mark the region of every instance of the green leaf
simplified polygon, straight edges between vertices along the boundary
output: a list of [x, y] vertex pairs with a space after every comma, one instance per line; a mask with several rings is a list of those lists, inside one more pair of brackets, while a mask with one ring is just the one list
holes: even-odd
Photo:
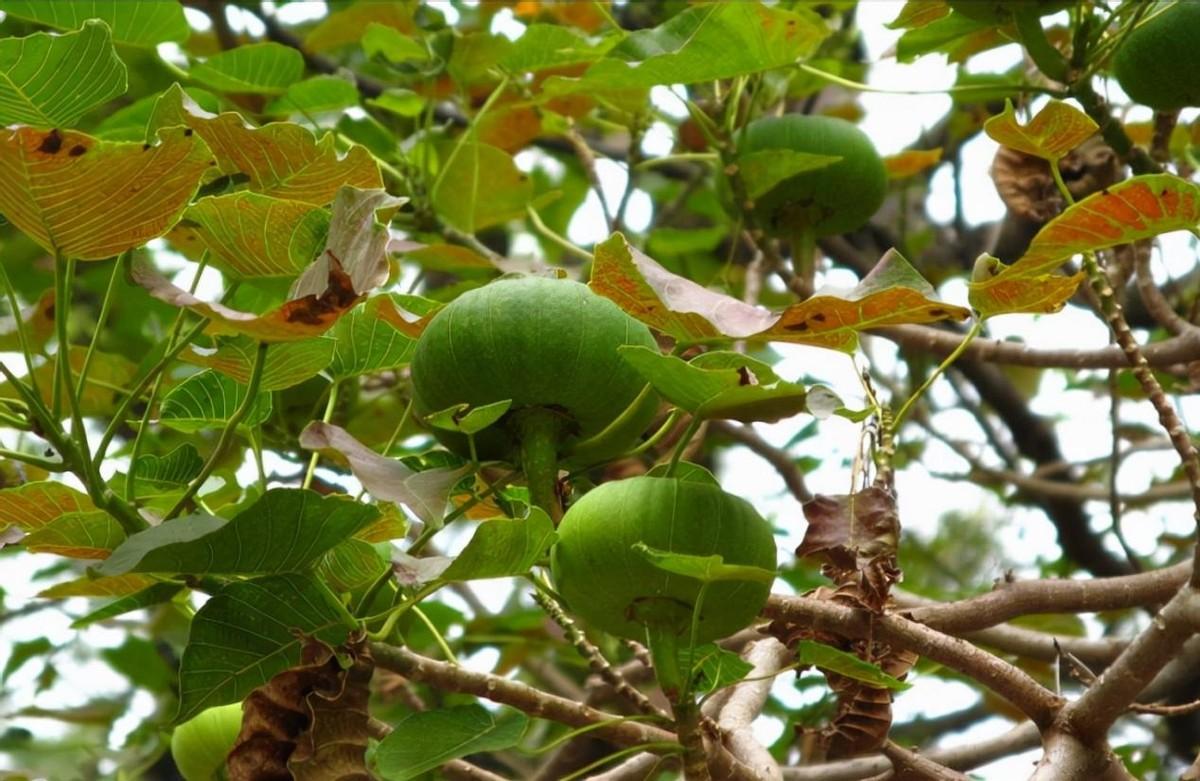
[[375, 99], [368, 99], [368, 104], [398, 116], [409, 118], [416, 117], [423, 111], [427, 101], [424, 97], [409, 89], [397, 88], [389, 88]]
[[38, 32], [23, 38], [0, 38], [0, 125], [23, 124], [39, 128], [72, 127], [89, 111], [124, 93], [127, 88], [127, 69], [115, 52], [108, 27], [101, 22], [88, 20], [78, 32], [56, 35]]
[[463, 581], [524, 575], [545, 556], [557, 537], [553, 524], [544, 511], [534, 508], [526, 519], [495, 519], [483, 522], [477, 528], [471, 540], [440, 578], [445, 581]]
[[189, 443], [183, 443], [164, 456], [149, 454], [139, 456], [132, 471], [139, 486], [146, 486], [153, 489], [172, 489], [184, 487], [203, 470], [204, 461], [195, 446]]
[[180, 583], [163, 582], [153, 584], [133, 594], [119, 598], [73, 621], [70, 627], [76, 629], [83, 628], [97, 622], [138, 610], [167, 602], [173, 599], [184, 588]]
[[361, 42], [364, 54], [370, 59], [381, 53], [390, 63], [395, 64], [413, 61], [423, 61], [429, 58], [429, 54], [425, 46], [393, 27], [375, 22], [367, 23]]
[[563, 25], [534, 23], [529, 25], [501, 61], [501, 65], [509, 72], [531, 72], [549, 68], [556, 68], [583, 63], [593, 62], [603, 55], [618, 40], [614, 37], [594, 44], [574, 30]]
[[51, 553], [72, 558], [101, 559], [106, 557], [125, 540], [125, 534], [120, 524], [105, 511], [94, 510], [86, 512], [75, 512], [64, 514], [25, 536], [22, 541], [26, 549], [32, 552]]
[[439, 170], [431, 195], [433, 206], [439, 217], [452, 226], [469, 233], [523, 216], [533, 193], [532, 181], [516, 167], [511, 155], [495, 147], [481, 143], [464, 142], [460, 144], [447, 142], [438, 145]]
[[289, 85], [283, 95], [272, 100], [263, 111], [269, 115], [316, 114], [343, 110], [359, 104], [359, 94], [356, 86], [352, 81], [338, 76], [320, 75]]
[[[734, 684], [742, 680], [754, 669], [752, 664], [744, 660], [737, 654], [719, 647], [711, 642], [695, 648], [691, 655], [694, 686], [699, 692], [708, 693]], [[688, 648], [680, 648], [681, 656], [681, 665], [687, 663]]]
[[984, 20], [970, 18], [960, 13], [952, 13], [913, 29], [907, 30], [896, 43], [896, 57], [902, 63], [910, 63], [923, 54], [938, 51], [950, 54], [965, 39], [996, 25]]
[[271, 41], [240, 46], [230, 50], [220, 52], [193, 66], [190, 72], [192, 78], [218, 91], [235, 93], [282, 94], [288, 86], [302, 79], [304, 68], [303, 58], [299, 50]]
[[353, 592], [374, 582], [391, 566], [391, 562], [382, 554], [377, 546], [360, 539], [351, 538], [341, 542], [323, 555], [316, 568], [316, 572], [320, 579], [334, 591], [340, 593]]
[[301, 570], [378, 517], [378, 508], [335, 496], [323, 497], [309, 490], [280, 488], [271, 490], [230, 520], [207, 515], [194, 515], [161, 524], [133, 535], [96, 569], [99, 574], [109, 576], [129, 573], [246, 574], [277, 573]]
[[169, 666], [152, 641], [133, 635], [127, 635], [123, 643], [118, 647], [102, 649], [99, 654], [113, 669], [122, 675], [134, 685], [158, 693], [168, 693], [173, 687], [175, 676], [174, 670]]
[[53, 647], [49, 639], [44, 637], [40, 637], [26, 641], [20, 641], [13, 643], [9, 657], [0, 676], [0, 684], [6, 683], [9, 677], [20, 669], [27, 662], [37, 657], [49, 653]]
[[180, 664], [179, 687], [180, 704], [176, 722], [186, 721], [204, 709], [242, 700], [255, 688], [267, 682], [274, 674], [300, 663], [301, 632], [334, 646], [341, 645], [355, 626], [354, 619], [326, 587], [308, 575], [283, 574], [232, 583], [223, 588], [203, 605], [194, 618]]
[[330, 224], [330, 214], [326, 209], [299, 201], [286, 200], [248, 191], [205, 197], [185, 210], [182, 218], [168, 236], [171, 242], [192, 259], [198, 259], [207, 250], [213, 265], [235, 279], [294, 278], [312, 263], [324, 246]]
[[644, 88], [660, 84], [695, 83], [756, 73], [793, 64], [811, 55], [828, 33], [824, 21], [807, 9], [789, 11], [756, 3], [739, 2], [698, 5], [687, 8], [656, 28], [631, 32], [601, 60], [591, 66], [582, 79], [565, 79], [558, 77], [547, 80], [547, 90], [623, 89]]
[[0, 10], [10, 15], [62, 30], [77, 30], [90, 19], [99, 19], [106, 23], [115, 42], [135, 46], [151, 47], [164, 42], [186, 42], [191, 32], [181, 5], [175, 2], [124, 2], [120, 0], [2, 0]]
[[[247, 387], [224, 375], [211, 370], [205, 370], [187, 379], [169, 392], [162, 403], [159, 419], [162, 424], [184, 433], [191, 433], [205, 429], [222, 427], [240, 405], [246, 394]], [[270, 394], [260, 393], [241, 422], [243, 427], [252, 427], [265, 421], [271, 415], [272, 405]]]
[[488, 427], [500, 419], [511, 407], [511, 399], [506, 399], [474, 408], [464, 403], [425, 416], [425, 421], [435, 427], [446, 430], [459, 432], [465, 434], [473, 434]]
[[[304, 340], [273, 345], [267, 352], [261, 380], [261, 391], [271, 391], [289, 388], [315, 376], [329, 365], [334, 356], [336, 341], [323, 336]], [[220, 340], [215, 352], [201, 352], [195, 347], [181, 354], [180, 361], [212, 369], [242, 384], [248, 384], [257, 350], [257, 342], [248, 337], [238, 336]]]
[[750, 199], [756, 199], [768, 192], [781, 182], [799, 173], [824, 168], [842, 160], [840, 156], [814, 154], [787, 149], [766, 149], [739, 156], [737, 163], [739, 172]]
[[706, 583], [725, 581], [743, 581], [769, 583], [773, 583], [777, 574], [773, 571], [749, 565], [737, 565], [725, 564], [722, 556], [718, 554], [702, 556], [669, 552], [651, 547], [642, 542], [633, 544], [633, 550], [640, 554], [653, 566], [664, 571], [696, 579]]
[[420, 777], [454, 759], [472, 754], [504, 750], [517, 745], [528, 725], [528, 716], [509, 707], [493, 712], [474, 704], [413, 713], [392, 726], [394, 730], [380, 743], [374, 755], [377, 771], [389, 781], [406, 781]]
[[334, 343], [334, 353], [328, 368], [329, 375], [336, 380], [403, 367], [410, 363], [415, 352], [416, 340], [401, 332], [379, 316], [377, 310], [384, 298], [375, 296], [340, 319], [329, 333]]
[[796, 645], [797, 662], [802, 665], [811, 665], [828, 670], [876, 688], [900, 691], [910, 689], [912, 685], [885, 673], [877, 666], [854, 655], [815, 641], [801, 640]]
[[986, 134], [1000, 144], [1049, 161], [1054, 164], [1098, 131], [1098, 125], [1087, 115], [1069, 104], [1056, 100], [1049, 101], [1028, 124], [1023, 126], [1018, 123], [1011, 100], [1006, 100], [1004, 112], [988, 119], [984, 124]]
[[669, 463], [656, 464], [645, 473], [647, 477], [668, 477], [681, 482], [696, 482], [720, 487], [720, 482], [710, 470], [698, 464], [682, 460], [675, 464], [673, 473]]
[[641, 374], [666, 399], [680, 408], [698, 417], [732, 419], [744, 422], [780, 420], [808, 410], [806, 389], [802, 385], [784, 381], [765, 363], [738, 353], [723, 351], [703, 353], [689, 363], [677, 357], [664, 355], [653, 349], [639, 346], [626, 346], [618, 348], [622, 358]]

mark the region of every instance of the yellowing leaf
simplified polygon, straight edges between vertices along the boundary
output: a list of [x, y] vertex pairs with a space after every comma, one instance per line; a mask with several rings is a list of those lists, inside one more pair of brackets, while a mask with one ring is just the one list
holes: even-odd
[[153, 585], [158, 581], [149, 576], [137, 574], [109, 577], [84, 577], [58, 584], [39, 592], [38, 597], [49, 599], [60, 599], [77, 596], [98, 597], [119, 597], [136, 593]]
[[73, 512], [62, 515], [27, 535], [22, 542], [27, 549], [33, 552], [50, 553], [73, 558], [90, 559], [105, 559], [126, 537], [119, 523], [105, 511], [95, 511]]
[[1025, 153], [1056, 162], [1099, 130], [1097, 124], [1083, 112], [1062, 101], [1052, 100], [1024, 127], [1018, 123], [1012, 103], [1008, 100], [1002, 114], [992, 117], [985, 122], [984, 129], [989, 137], [1001, 144]]
[[214, 116], [200, 109], [177, 85], [173, 85], [158, 100], [150, 124], [151, 129], [183, 124], [190, 128], [208, 144], [221, 174], [247, 177], [247, 189], [272, 197], [322, 206], [331, 202], [341, 186], [349, 185], [365, 189], [382, 188], [382, 180], [373, 157], [365, 148], [355, 145], [343, 157], [339, 157], [331, 133], [318, 140], [305, 128], [293, 123], [272, 123], [259, 128], [247, 127], [240, 114], [229, 112]]
[[883, 161], [889, 178], [895, 180], [909, 177], [935, 166], [942, 161], [942, 147], [929, 150], [911, 150], [885, 157]]
[[361, 0], [349, 6], [333, 12], [320, 21], [306, 36], [305, 48], [312, 51], [321, 52], [345, 45], [358, 43], [368, 25], [374, 23], [391, 27], [403, 33], [411, 33], [416, 29], [407, 3], [383, 0]]
[[969, 310], [939, 301], [933, 289], [898, 251], [892, 249], [887, 252], [871, 272], [854, 288], [848, 291], [822, 290], [804, 301], [788, 307], [768, 331], [758, 334], [754, 338], [813, 345], [850, 352], [857, 348], [859, 331], [891, 325], [927, 323], [950, 319], [963, 320], [970, 316]]
[[[1176, 230], [1194, 230], [1200, 226], [1200, 187], [1168, 173], [1135, 177], [1094, 194], [1070, 207], [1043, 227], [1032, 241], [1025, 255], [1007, 268], [995, 260], [976, 267], [975, 278], [969, 286], [971, 304], [985, 316], [1004, 313], [1056, 311], [1074, 291], [1082, 275], [1064, 278], [1051, 276], [1051, 272], [1072, 255], [1145, 239]], [[1054, 308], [1046, 308], [1047, 301], [1058, 302]]]
[[913, 29], [918, 28], [949, 15], [951, 10], [945, 0], [908, 0], [894, 20], [885, 26], [889, 29]]
[[[132, 381], [136, 373], [136, 366], [122, 355], [97, 351], [93, 354], [86, 383], [80, 401], [81, 411], [84, 416], [104, 415], [114, 410], [118, 399]], [[46, 362], [36, 367], [34, 372], [45, 403], [50, 405], [55, 370], [54, 362]], [[71, 346], [68, 360], [76, 377], [82, 369], [87, 350], [82, 346]], [[7, 382], [0, 384], [0, 398], [19, 398], [15, 389]]]
[[88, 496], [64, 484], [50, 481], [38, 481], [0, 490], [0, 526], [14, 525], [27, 531], [37, 530], [66, 513], [94, 510], [94, 505]]
[[174, 223], [194, 193], [204, 171], [212, 164], [206, 144], [185, 128], [162, 129], [157, 145], [102, 141], [75, 131], [41, 131], [26, 127], [0, 129], [0, 210], [10, 221], [48, 251], [83, 260], [105, 259], [164, 234]]

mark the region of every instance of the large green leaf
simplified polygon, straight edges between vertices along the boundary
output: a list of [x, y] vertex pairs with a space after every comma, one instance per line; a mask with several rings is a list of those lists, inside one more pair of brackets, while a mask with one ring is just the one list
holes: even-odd
[[169, 239], [190, 257], [198, 259], [206, 250], [214, 266], [236, 279], [270, 278], [275, 277], [293, 278], [310, 265], [322, 248], [327, 235], [330, 217], [326, 209], [299, 201], [286, 200], [248, 191], [203, 198], [186, 210], [177, 226], [170, 232]]
[[188, 640], [181, 658], [178, 721], [184, 721], [206, 708], [238, 701], [282, 670], [299, 663], [303, 633], [335, 646], [344, 642], [355, 625], [353, 618], [327, 588], [309, 575], [284, 574], [230, 583], [205, 603], [193, 619]]
[[336, 76], [317, 76], [290, 85], [284, 94], [272, 100], [263, 111], [270, 115], [288, 115], [298, 113], [309, 115], [342, 110], [359, 104], [359, 93], [354, 81]]
[[[170, 392], [163, 401], [160, 411], [159, 419], [162, 424], [181, 432], [190, 433], [205, 429], [222, 427], [239, 407], [246, 395], [247, 387], [213, 370], [206, 370], [190, 377]], [[270, 416], [272, 409], [271, 396], [260, 392], [240, 424], [249, 427], [263, 422]]]
[[780, 420], [808, 410], [808, 394], [803, 385], [785, 381], [778, 377], [768, 364], [738, 353], [722, 351], [704, 353], [689, 362], [645, 347], [626, 346], [619, 348], [623, 359], [632, 365], [667, 400], [697, 417], [730, 419], [746, 422]]
[[273, 42], [263, 42], [240, 46], [236, 48], [218, 53], [193, 66], [190, 72], [192, 78], [218, 91], [237, 93], [279, 94], [284, 92], [288, 86], [300, 80], [304, 71], [303, 56], [294, 48]]
[[0, 38], [0, 126], [19, 123], [39, 128], [72, 127], [90, 110], [124, 93], [127, 87], [127, 70], [113, 48], [109, 30], [102, 22], [89, 21], [77, 32], [60, 35], [38, 33], [22, 38]]
[[405, 366], [410, 362], [415, 351], [416, 340], [404, 334], [378, 315], [377, 310], [383, 297], [374, 297], [339, 320], [329, 334], [335, 343], [333, 358], [328, 367], [329, 375], [338, 380]]
[[164, 234], [173, 225], [195, 191], [212, 160], [205, 142], [179, 127], [161, 130], [157, 145], [104, 141], [73, 131], [41, 131], [28, 127], [0, 129], [0, 212], [47, 251], [58, 251], [82, 261], [108, 258]]
[[560, 25], [535, 23], [528, 26], [501, 61], [501, 65], [507, 70], [512, 72], [535, 71], [593, 62], [603, 55], [616, 42], [616, 38], [611, 38], [596, 44], [591, 43], [588, 39], [569, 27]]
[[532, 181], [516, 167], [512, 157], [502, 150], [484, 143], [465, 142], [460, 144], [446, 143], [438, 145], [438, 173], [431, 195], [433, 206], [440, 217], [452, 226], [469, 233], [522, 216], [533, 194]]
[[373, 506], [338, 497], [323, 497], [307, 489], [271, 489], [231, 520], [205, 515], [193, 515], [149, 528], [128, 538], [97, 570], [101, 575], [112, 576], [131, 572], [209, 574], [270, 574], [301, 570], [378, 517], [379, 511]]
[[760, 72], [793, 64], [809, 56], [828, 33], [825, 22], [806, 9], [790, 11], [749, 2], [700, 4], [687, 8], [655, 29], [631, 32], [601, 60], [592, 65], [581, 79], [552, 78], [546, 81], [549, 91], [565, 90], [646, 88], [661, 84], [704, 82]]
[[[267, 352], [260, 385], [263, 392], [288, 388], [315, 376], [329, 365], [334, 356], [336, 341], [328, 337], [318, 337], [310, 339], [273, 345]], [[248, 384], [257, 350], [257, 342], [247, 337], [240, 336], [221, 340], [216, 350], [211, 352], [201, 352], [194, 348], [181, 354], [180, 359], [185, 362], [213, 369], [241, 384]]]
[[503, 750], [517, 745], [526, 728], [529, 719], [522, 712], [507, 708], [494, 712], [473, 704], [413, 713], [394, 725], [393, 730], [379, 745], [374, 755], [377, 771], [389, 781], [405, 781], [420, 777], [451, 760], [470, 754]]
[[496, 519], [481, 523], [467, 546], [441, 575], [441, 579], [448, 581], [474, 580], [524, 575], [545, 556], [557, 537], [553, 524], [544, 511], [534, 508], [526, 519]]
[[125, 0], [1, 0], [0, 10], [12, 16], [33, 21], [61, 30], [78, 30], [88, 19], [99, 19], [107, 24], [115, 42], [136, 46], [152, 46], [166, 42], [185, 42], [191, 33], [181, 4], [174, 2], [131, 2]]

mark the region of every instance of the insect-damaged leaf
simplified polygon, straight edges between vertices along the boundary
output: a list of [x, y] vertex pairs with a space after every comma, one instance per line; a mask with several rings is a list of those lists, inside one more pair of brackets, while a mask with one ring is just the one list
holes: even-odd
[[1023, 126], [1018, 123], [1012, 103], [1006, 100], [1004, 112], [987, 120], [983, 127], [988, 136], [1002, 145], [1048, 160], [1055, 163], [1098, 131], [1098, 126], [1093, 120], [1081, 111], [1066, 103], [1056, 100], [1049, 101], [1028, 124]]
[[104, 23], [94, 20], [85, 22], [80, 30], [62, 35], [52, 35], [41, 32], [22, 38], [7, 37], [0, 40], [0, 125], [23, 124], [39, 128], [70, 127], [75, 125], [86, 112], [124, 93], [127, 87], [127, 70], [113, 48], [109, 29]]
[[364, 189], [375, 189], [383, 187], [377, 164], [365, 148], [355, 145], [342, 157], [338, 155], [332, 134], [325, 134], [319, 141], [305, 128], [293, 123], [273, 123], [257, 128], [248, 127], [240, 114], [230, 112], [214, 115], [203, 110], [176, 83], [163, 93], [156, 104], [148, 126], [151, 132], [159, 128], [180, 125], [190, 128], [208, 144], [216, 160], [219, 173], [227, 176], [240, 175], [246, 177], [248, 190], [276, 198], [322, 206], [328, 204], [344, 184]]
[[349, 465], [355, 476], [376, 499], [403, 504], [425, 523], [440, 526], [444, 517], [448, 494], [453, 486], [471, 471], [469, 464], [459, 468], [437, 468], [416, 472], [398, 460], [382, 456], [365, 446], [340, 427], [316, 420], [302, 431], [299, 442], [302, 447], [312, 450], [332, 451], [340, 455]]
[[738, 420], [742, 422], [777, 421], [807, 410], [807, 392], [803, 385], [785, 381], [778, 377], [768, 364], [738, 353], [723, 351], [705, 352], [688, 362], [674, 356], [662, 355], [656, 350], [638, 346], [619, 347], [622, 358], [633, 366], [666, 399], [680, 408], [698, 417]]
[[973, 282], [969, 285], [971, 304], [984, 316], [1020, 312], [1056, 311], [1072, 294], [1083, 277], [1082, 273], [1063, 278], [1051, 273], [1072, 255], [1145, 239], [1176, 230], [1195, 230], [1200, 224], [1200, 187], [1168, 173], [1134, 177], [1096, 193], [1071, 206], [1044, 226], [1034, 238], [1025, 254], [1009, 267], [990, 257], [977, 262]]
[[891, 249], [856, 287], [847, 291], [824, 290], [778, 314], [711, 290], [670, 272], [634, 248], [618, 233], [596, 247], [590, 288], [610, 299], [631, 315], [683, 342], [707, 342], [735, 339], [792, 342], [853, 352], [858, 343], [857, 331], [890, 325], [931, 322], [948, 319], [966, 319], [969, 310], [937, 301], [934, 290], [897, 251]]
[[41, 131], [26, 127], [0, 129], [0, 212], [46, 250], [82, 260], [105, 259], [164, 234], [180, 215], [212, 160], [204, 142], [183, 128], [164, 128], [156, 145], [99, 140], [79, 132], [59, 130]]

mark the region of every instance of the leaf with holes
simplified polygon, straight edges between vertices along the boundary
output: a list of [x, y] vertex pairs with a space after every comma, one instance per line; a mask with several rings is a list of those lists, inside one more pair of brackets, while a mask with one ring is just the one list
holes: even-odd
[[308, 425], [300, 435], [299, 444], [306, 449], [332, 452], [348, 463], [354, 475], [375, 499], [399, 503], [406, 507], [425, 523], [440, 526], [445, 515], [449, 491], [472, 470], [469, 464], [456, 468], [442, 467], [416, 472], [398, 460], [382, 456], [361, 443], [340, 427], [319, 421], [314, 421]]
[[803, 385], [785, 381], [778, 377], [768, 364], [738, 353], [723, 351], [705, 352], [688, 363], [677, 357], [664, 355], [653, 349], [637, 346], [619, 347], [622, 358], [631, 365], [666, 399], [680, 408], [698, 417], [736, 420], [744, 422], [763, 421], [777, 421], [807, 411], [807, 392]]
[[202, 606], [193, 619], [180, 664], [179, 710], [176, 722], [187, 720], [204, 709], [241, 700], [256, 687], [268, 681], [274, 674], [299, 663], [303, 632], [334, 646], [342, 644], [357, 624], [329, 589], [309, 575], [283, 574], [230, 583], [218, 592]]
[[608, 240], [596, 245], [589, 288], [610, 299], [635, 318], [684, 342], [697, 342], [746, 337], [762, 332], [777, 320], [778, 316], [763, 308], [749, 305], [729, 296], [711, 291], [696, 283], [670, 272], [628, 243], [622, 234], [614, 233]]
[[163, 129], [156, 145], [101, 141], [76, 131], [40, 131], [27, 127], [0, 129], [0, 210], [12, 223], [48, 251], [83, 260], [105, 259], [162, 235], [175, 223], [212, 161], [206, 144], [183, 128]]
[[343, 185], [369, 189], [382, 188], [382, 181], [377, 164], [365, 148], [355, 145], [343, 156], [338, 155], [333, 134], [325, 134], [318, 140], [305, 128], [293, 123], [273, 123], [257, 128], [248, 127], [240, 114], [230, 112], [214, 115], [203, 110], [176, 84], [165, 91], [156, 104], [149, 125], [151, 129], [182, 125], [191, 129], [208, 144], [221, 175], [244, 177], [248, 190], [277, 198], [323, 206], [330, 203]]
[[357, 307], [339, 321], [328, 334], [334, 343], [334, 353], [328, 368], [329, 375], [336, 380], [400, 368], [409, 364], [415, 351], [416, 340], [403, 333], [378, 313], [379, 306], [390, 301], [386, 297], [378, 296], [369, 299], [361, 306]]
[[208, 515], [195, 515], [149, 528], [128, 538], [97, 570], [100, 575], [111, 576], [131, 573], [242, 574], [269, 574], [302, 570], [379, 516], [378, 508], [341, 497], [322, 497], [314, 492], [301, 489], [272, 489], [229, 520]]
[[39, 128], [69, 127], [76, 125], [87, 112], [124, 93], [127, 87], [127, 70], [113, 48], [109, 27], [99, 21], [87, 21], [79, 31], [60, 35], [38, 33], [22, 38], [0, 38], [0, 125], [23, 124]]
[[[268, 348], [260, 384], [261, 391], [271, 391], [289, 388], [315, 376], [328, 366], [333, 359], [336, 341], [329, 337], [317, 337], [300, 341], [278, 343]], [[257, 342], [243, 335], [219, 340], [216, 351], [202, 350], [194, 346], [180, 355], [180, 361], [212, 369], [244, 385], [249, 383], [257, 350]]]
[[2, 0], [0, 10], [11, 16], [36, 22], [61, 30], [76, 30], [95, 19], [102, 20], [111, 31], [113, 41], [134, 46], [152, 47], [165, 42], [185, 42], [190, 34], [190, 29], [181, 5], [173, 2], [118, 2], [114, 0], [55, 0], [48, 2], [41, 0]]
[[297, 201], [285, 200], [247, 191], [203, 198], [185, 210], [181, 219], [168, 235], [168, 240], [188, 257], [198, 261], [206, 252], [213, 265], [235, 279], [294, 278], [312, 263], [324, 246], [329, 226], [329, 212], [323, 208]]
[[822, 289], [804, 301], [788, 307], [774, 324], [765, 331], [754, 335], [755, 339], [806, 344], [851, 352], [858, 346], [858, 332], [889, 325], [930, 323], [945, 320], [965, 320], [971, 315], [968, 309], [939, 301], [934, 290], [898, 251], [892, 249], [887, 252], [867, 276], [852, 290]]
[[1006, 100], [1004, 112], [987, 120], [983, 126], [987, 135], [1000, 144], [1055, 163], [1097, 132], [1099, 127], [1093, 120], [1081, 111], [1066, 103], [1056, 100], [1049, 101], [1028, 124], [1023, 126], [1018, 123], [1011, 101]]
[[294, 48], [273, 42], [264, 42], [240, 46], [215, 54], [192, 66], [190, 77], [215, 90], [232, 93], [281, 94], [290, 85], [301, 80], [304, 70], [304, 62], [301, 53]]
[[104, 559], [125, 539], [125, 534], [119, 523], [105, 511], [92, 511], [65, 513], [26, 535], [22, 541], [28, 551], [40, 553], [51, 553], [72, 558], [93, 559]]
[[[177, 386], [164, 398], [159, 415], [159, 420], [163, 425], [184, 433], [191, 433], [206, 429], [223, 427], [245, 399], [248, 387], [212, 370], [205, 370], [189, 378]], [[263, 423], [270, 415], [272, 410], [271, 396], [260, 393], [241, 422], [241, 426], [250, 427]]]

